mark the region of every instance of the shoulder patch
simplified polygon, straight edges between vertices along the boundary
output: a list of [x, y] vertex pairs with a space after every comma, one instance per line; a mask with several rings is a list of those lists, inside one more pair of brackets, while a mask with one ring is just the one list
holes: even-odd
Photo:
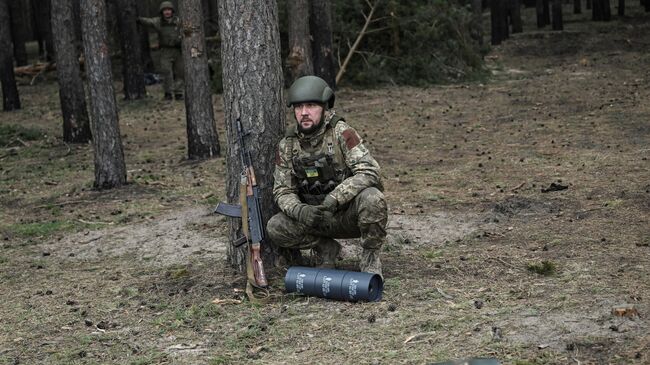
[[357, 146], [360, 142], [360, 138], [357, 133], [353, 129], [349, 128], [342, 132], [342, 136], [345, 141], [348, 150], [350, 150]]
[[277, 165], [281, 165], [282, 162], [279, 147], [277, 150], [276, 148], [275, 164]]

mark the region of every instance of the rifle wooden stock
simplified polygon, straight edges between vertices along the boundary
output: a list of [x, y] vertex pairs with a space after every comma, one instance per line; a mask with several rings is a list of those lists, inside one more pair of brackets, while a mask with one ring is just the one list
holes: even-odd
[[253, 300], [252, 288], [249, 293], [249, 286], [253, 286], [259, 288], [266, 288], [268, 284], [264, 271], [261, 255], [261, 243], [264, 239], [264, 229], [261, 212], [259, 193], [250, 155], [245, 147], [244, 138], [244, 133], [240, 119], [237, 119], [237, 132], [239, 143], [239, 152], [242, 165], [242, 169], [240, 177], [239, 199], [240, 205], [238, 206], [220, 203], [214, 211], [231, 217], [241, 217], [242, 221], [242, 231], [244, 235], [243, 239], [236, 240], [235, 244], [241, 241], [247, 243], [248, 249], [246, 260], [247, 281], [249, 285], [247, 287], [247, 293]]
[[248, 282], [257, 287], [267, 287], [268, 283], [264, 272], [263, 263], [261, 257], [261, 246], [260, 242], [253, 242], [251, 239], [249, 207], [248, 203], [249, 197], [254, 197], [253, 187], [251, 184], [250, 169], [247, 169], [240, 179], [240, 197], [242, 221], [242, 230], [248, 243], [247, 268], [247, 276]]

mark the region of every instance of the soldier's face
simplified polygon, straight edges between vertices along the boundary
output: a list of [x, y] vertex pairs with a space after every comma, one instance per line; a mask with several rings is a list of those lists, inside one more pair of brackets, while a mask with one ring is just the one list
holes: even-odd
[[164, 18], [168, 18], [172, 17], [173, 13], [173, 10], [170, 8], [166, 8], [162, 10], [162, 13]]
[[298, 123], [300, 131], [304, 133], [309, 133], [317, 129], [321, 121], [323, 113], [324, 108], [320, 104], [311, 102], [306, 103], [294, 104], [294, 111], [296, 120]]

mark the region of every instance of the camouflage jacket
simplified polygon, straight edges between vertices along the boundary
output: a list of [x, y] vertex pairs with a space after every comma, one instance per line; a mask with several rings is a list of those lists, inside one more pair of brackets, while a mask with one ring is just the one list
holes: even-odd
[[158, 34], [159, 38], [159, 43], [161, 48], [173, 48], [181, 46], [181, 21], [177, 16], [173, 16], [169, 21], [164, 20], [160, 15], [159, 17], [147, 18], [140, 17], [138, 19], [140, 23], [155, 30]]
[[[332, 114], [324, 122], [323, 127], [313, 135], [305, 135], [299, 132], [296, 125], [290, 128], [286, 136], [280, 141], [276, 155], [275, 163], [273, 195], [276, 203], [282, 212], [291, 216], [292, 209], [298, 204], [303, 203], [318, 205], [327, 194], [335, 198], [340, 206], [345, 205], [364, 189], [373, 186], [383, 190], [380, 177], [380, 167], [364, 145], [358, 133], [341, 118]], [[314, 185], [320, 185], [314, 190], [314, 189]]]

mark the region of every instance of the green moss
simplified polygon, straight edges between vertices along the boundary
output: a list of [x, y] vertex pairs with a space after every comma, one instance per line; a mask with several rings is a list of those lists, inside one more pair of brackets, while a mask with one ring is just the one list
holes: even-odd
[[29, 141], [38, 140], [44, 137], [44, 133], [40, 129], [9, 124], [10, 125], [0, 125], [0, 146], [6, 146], [14, 142], [19, 139], [23, 141]]
[[544, 260], [540, 263], [529, 263], [527, 266], [527, 270], [531, 272], [536, 273], [543, 276], [550, 276], [556, 273], [557, 269], [555, 264], [553, 262]]

